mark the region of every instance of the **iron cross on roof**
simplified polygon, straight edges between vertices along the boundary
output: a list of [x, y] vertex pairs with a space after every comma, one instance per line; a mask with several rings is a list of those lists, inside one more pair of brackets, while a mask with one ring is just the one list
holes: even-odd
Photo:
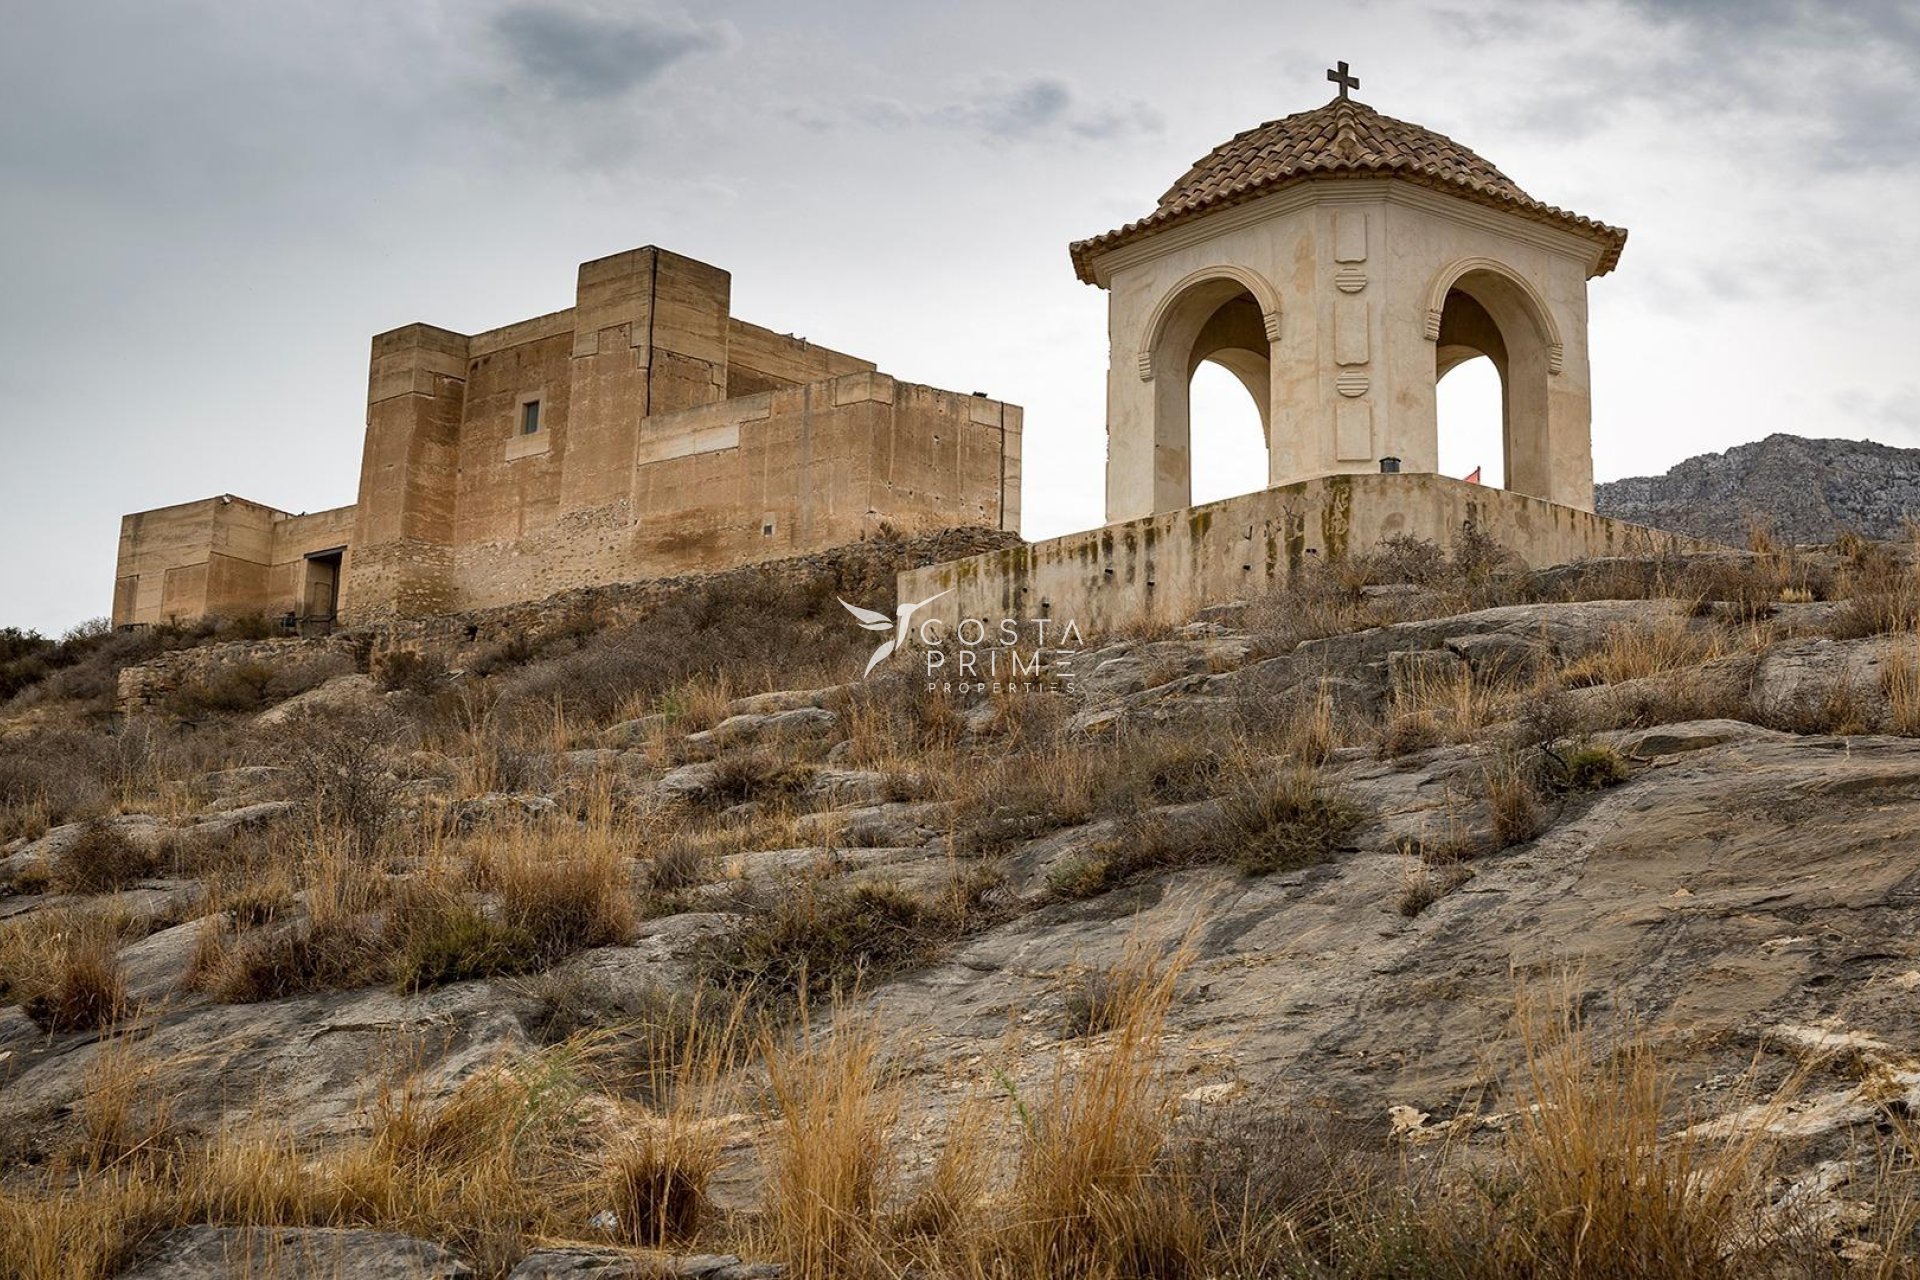
[[1350, 89], [1357, 90], [1360, 86], [1360, 78], [1349, 74], [1349, 64], [1344, 61], [1339, 61], [1336, 69], [1329, 69], [1326, 73], [1326, 79], [1339, 85], [1339, 98], [1348, 99]]

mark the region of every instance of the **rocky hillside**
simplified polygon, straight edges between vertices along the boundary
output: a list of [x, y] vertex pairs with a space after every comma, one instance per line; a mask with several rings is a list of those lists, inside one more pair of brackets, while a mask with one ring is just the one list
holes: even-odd
[[1288, 591], [1153, 634], [1093, 638], [1069, 688], [955, 693], [902, 669], [775, 691], [622, 659], [645, 630], [526, 637], [507, 654], [374, 649], [368, 671], [332, 672], [276, 705], [77, 721], [43, 700], [3, 722], [0, 883], [0, 1275], [630, 1277], [1461, 1275], [1911, 1275], [1916, 1107], [1920, 1107], [1920, 575], [1887, 550], [1504, 572], [1404, 543]]
[[1879, 539], [1902, 537], [1906, 519], [1920, 516], [1920, 450], [1898, 448], [1863, 440], [1813, 439], [1777, 433], [1757, 442], [1685, 460], [1663, 475], [1626, 478], [1596, 485], [1596, 509], [1603, 515], [1745, 547], [1756, 526], [1787, 542], [1820, 543], [1848, 532]]

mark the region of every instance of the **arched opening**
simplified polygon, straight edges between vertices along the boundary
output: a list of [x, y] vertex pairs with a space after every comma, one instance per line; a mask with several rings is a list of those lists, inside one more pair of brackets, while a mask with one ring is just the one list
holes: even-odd
[[1198, 505], [1266, 488], [1269, 463], [1265, 424], [1258, 403], [1242, 379], [1221, 361], [1209, 359], [1197, 366], [1190, 383], [1189, 400], [1192, 429], [1191, 502]]
[[1436, 393], [1437, 467], [1441, 473], [1465, 479], [1478, 466], [1482, 483], [1546, 498], [1551, 492], [1548, 422], [1548, 379], [1555, 347], [1551, 327], [1536, 298], [1516, 279], [1482, 266], [1462, 273], [1448, 286], [1440, 307], [1435, 362]]
[[1450, 292], [1436, 364], [1437, 466], [1441, 475], [1476, 480], [1491, 487], [1505, 487], [1507, 471], [1504, 379], [1505, 347], [1497, 328], [1476, 301]]
[[1236, 277], [1206, 278], [1183, 288], [1163, 306], [1141, 370], [1154, 382], [1155, 511], [1165, 511], [1267, 487], [1270, 434], [1270, 314], [1247, 283]]

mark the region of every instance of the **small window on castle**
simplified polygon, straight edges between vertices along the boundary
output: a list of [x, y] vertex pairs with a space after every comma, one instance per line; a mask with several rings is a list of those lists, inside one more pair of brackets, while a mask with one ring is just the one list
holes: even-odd
[[532, 435], [538, 433], [541, 428], [541, 403], [538, 399], [526, 401], [522, 404], [520, 429], [522, 435]]

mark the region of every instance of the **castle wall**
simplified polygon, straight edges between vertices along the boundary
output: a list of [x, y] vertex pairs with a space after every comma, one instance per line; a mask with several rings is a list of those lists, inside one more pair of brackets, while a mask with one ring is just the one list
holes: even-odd
[[[563, 514], [543, 528], [502, 528], [491, 538], [476, 529], [455, 550], [454, 574], [461, 609], [489, 608], [562, 590], [680, 572], [701, 572], [797, 555], [870, 537], [886, 522], [905, 533], [968, 525], [1003, 529], [1017, 524], [1019, 407], [900, 382], [882, 374], [860, 373], [655, 415], [645, 421], [635, 448], [627, 495], [615, 508], [636, 513], [631, 521], [608, 521], [605, 508]], [[1009, 477], [1002, 482], [1003, 458], [1011, 459]], [[1003, 501], [1003, 483], [1017, 496]]]
[[[568, 457], [573, 333], [566, 329], [477, 355], [470, 361], [459, 440], [456, 505], [452, 539], [456, 577], [466, 547], [522, 537], [552, 528], [561, 510], [563, 467]], [[540, 431], [523, 436], [519, 414], [529, 395], [540, 399]]]
[[116, 625], [187, 620], [207, 615], [258, 611], [244, 606], [265, 595], [271, 541], [271, 521], [281, 513], [243, 499], [221, 496], [130, 515], [123, 517], [112, 619]]
[[874, 363], [736, 319], [730, 320], [727, 361], [727, 398], [750, 395], [784, 386], [802, 385], [877, 368]]
[[[316, 581], [331, 582], [332, 560], [311, 565], [309, 555], [344, 547], [338, 608], [346, 623], [433, 616], [542, 598], [558, 590], [757, 562], [861, 540], [888, 523], [903, 531], [1018, 524], [1020, 409], [901, 382], [875, 372], [872, 362], [732, 318], [727, 272], [651, 246], [580, 265], [574, 307], [472, 335], [415, 323], [373, 338], [358, 503], [316, 516], [293, 517], [259, 504], [214, 499], [126, 518], [113, 616], [121, 624], [222, 613], [303, 613]], [[538, 431], [522, 429], [527, 402], [540, 403]]]
[[[352, 505], [317, 512], [281, 517], [272, 526], [273, 542], [266, 586], [267, 600], [262, 612], [274, 617], [290, 613], [305, 617], [309, 600], [309, 586], [315, 572], [307, 557], [349, 547], [358, 514]], [[350, 551], [343, 556], [342, 571], [351, 567]]]
[[919, 602], [950, 591], [914, 616], [955, 623], [962, 618], [1074, 620], [1084, 632], [1150, 622], [1181, 623], [1209, 605], [1250, 600], [1289, 582], [1306, 567], [1364, 553], [1392, 535], [1416, 536], [1448, 548], [1468, 521], [1534, 568], [1610, 555], [1721, 550], [1698, 540], [1615, 521], [1572, 507], [1432, 474], [1329, 476], [899, 574], [897, 599]]
[[182, 622], [205, 616], [234, 617], [297, 611], [305, 589], [305, 555], [346, 545], [354, 520], [354, 507], [296, 516], [230, 494], [123, 517], [112, 621], [118, 625]]

